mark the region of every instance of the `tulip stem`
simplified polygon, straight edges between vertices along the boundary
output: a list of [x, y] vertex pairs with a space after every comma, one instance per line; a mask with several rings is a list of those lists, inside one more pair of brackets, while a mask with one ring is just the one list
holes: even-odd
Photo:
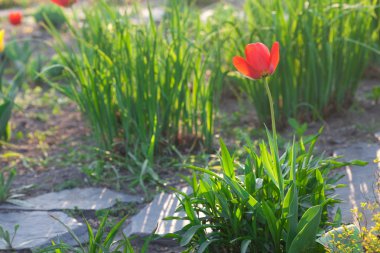
[[275, 117], [274, 110], [274, 105], [273, 100], [269, 86], [268, 82], [268, 78], [264, 78], [265, 81], [265, 85], [267, 94], [269, 101], [271, 116], [272, 129], [273, 133], [273, 138], [275, 139], [277, 138], [276, 127]]

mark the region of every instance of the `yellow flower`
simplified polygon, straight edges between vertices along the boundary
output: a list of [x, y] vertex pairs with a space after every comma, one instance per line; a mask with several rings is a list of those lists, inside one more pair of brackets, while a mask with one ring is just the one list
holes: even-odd
[[2, 28], [0, 31], [0, 53], [2, 53], [4, 49], [4, 36], [5, 32]]

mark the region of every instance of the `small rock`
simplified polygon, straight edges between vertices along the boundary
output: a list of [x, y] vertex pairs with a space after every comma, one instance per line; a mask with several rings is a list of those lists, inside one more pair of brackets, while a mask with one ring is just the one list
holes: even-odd
[[[14, 227], [17, 223], [20, 226], [14, 238], [12, 245], [14, 249], [32, 249], [49, 246], [53, 239], [56, 243], [60, 240], [72, 245], [76, 244], [71, 237], [71, 236], [65, 227], [56, 220], [51, 217], [50, 215], [54, 216], [65, 224], [81, 239], [85, 242], [87, 235], [86, 226], [75, 219], [68, 216], [62, 212], [47, 212], [43, 211], [25, 212], [0, 212], [0, 224], [3, 229], [9, 231], [11, 238], [13, 235]], [[0, 240], [0, 251], [5, 250], [7, 246], [3, 240]]]
[[[148, 235], [156, 230], [156, 234], [162, 235], [175, 232], [183, 228], [188, 223], [187, 221], [177, 220], [163, 221], [164, 217], [175, 216], [183, 216], [184, 214], [178, 213], [174, 213], [179, 203], [178, 199], [174, 193], [170, 194], [164, 193], [157, 195], [151, 203], [146, 206], [136, 215], [132, 217], [131, 221], [128, 225], [123, 231], [126, 236], [135, 235]], [[186, 187], [181, 191], [184, 192], [189, 193], [190, 189]]]

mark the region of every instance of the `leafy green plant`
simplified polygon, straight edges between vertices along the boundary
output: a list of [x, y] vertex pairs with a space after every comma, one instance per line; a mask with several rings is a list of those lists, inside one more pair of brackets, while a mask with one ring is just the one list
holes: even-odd
[[33, 52], [33, 49], [29, 40], [20, 40], [22, 41], [13, 40], [6, 44], [5, 50], [4, 51], [4, 55], [5, 59], [4, 64], [8, 64], [10, 68], [11, 67], [14, 67], [14, 69], [20, 68], [20, 66], [24, 66], [27, 64], [31, 57]]
[[[42, 47], [47, 45], [38, 43], [37, 45], [32, 45], [30, 40], [15, 40], [8, 43], [6, 47], [4, 52], [4, 56], [6, 61], [7, 73], [12, 73], [17, 72], [20, 68], [24, 69], [25, 74], [25, 78], [28, 83], [42, 84], [42, 78], [39, 74], [43, 69], [43, 68], [49, 60], [47, 58], [44, 54], [37, 54], [33, 55], [33, 52], [39, 51]], [[54, 57], [52, 57], [50, 61], [51, 62], [53, 61]]]
[[[100, 148], [107, 151], [115, 150], [129, 159], [140, 161], [143, 166], [147, 160], [150, 170], [156, 152], [174, 145], [192, 147], [211, 147], [213, 132], [214, 100], [215, 94], [222, 81], [223, 74], [220, 69], [221, 59], [220, 44], [212, 41], [219, 35], [217, 31], [208, 34], [202, 33], [198, 12], [191, 9], [181, 1], [171, 0], [168, 5], [164, 18], [157, 27], [152, 17], [145, 23], [136, 23], [136, 15], [132, 13], [120, 14], [119, 10], [101, 1], [85, 11], [85, 25], [80, 29], [69, 23], [69, 29], [75, 39], [75, 50], [68, 45], [57, 31], [50, 29], [57, 41], [55, 48], [65, 69], [66, 74], [71, 81], [70, 85], [52, 84], [63, 93], [76, 102], [90, 123], [95, 138]], [[213, 48], [207, 47], [212, 42]]]
[[369, 98], [375, 101], [375, 102], [377, 105], [380, 101], [380, 86], [376, 86], [372, 88], [368, 95]]
[[11, 136], [11, 128], [9, 123], [14, 105], [14, 101], [18, 91], [24, 79], [24, 74], [21, 72], [10, 82], [9, 87], [4, 87], [6, 86], [1, 78], [1, 72], [0, 75], [0, 139], [9, 140]]
[[[3, 93], [3, 82], [4, 82], [2, 77], [4, 73], [5, 67], [5, 63], [3, 63], [0, 67], [0, 120], [0, 139], [8, 139], [10, 135], [10, 125], [8, 124], [10, 117], [12, 108], [12, 104], [9, 98], [7, 96], [7, 99]], [[14, 97], [16, 92], [14, 91], [15, 92], [11, 92], [12, 95], [11, 99], [13, 101], [12, 97]]]
[[297, 120], [293, 118], [289, 118], [288, 121], [288, 123], [292, 128], [294, 132], [297, 137], [301, 137], [304, 136], [305, 132], [307, 131], [308, 125], [307, 123], [301, 123], [297, 121]]
[[30, 82], [36, 85], [42, 85], [43, 83], [43, 79], [39, 74], [41, 71], [42, 73], [43, 67], [44, 67], [46, 62], [48, 62], [45, 57], [41, 54], [39, 54], [32, 58], [31, 58], [28, 64], [26, 69], [27, 75], [30, 79]]
[[1, 0], [0, 3], [0, 9], [6, 9], [11, 8], [13, 7], [27, 4], [28, 0]]
[[34, 18], [37, 23], [46, 25], [49, 24], [53, 25], [54, 27], [58, 29], [62, 27], [66, 22], [66, 18], [61, 8], [58, 6], [54, 4], [45, 4], [40, 6], [34, 14]]
[[[0, 140], [9, 140], [11, 136], [11, 131], [10, 120], [12, 113], [14, 105], [14, 101], [19, 90], [25, 79], [25, 67], [31, 55], [30, 47], [28, 42], [20, 42], [15, 41], [7, 43], [4, 52], [0, 53], [0, 123]], [[9, 81], [5, 76], [5, 73], [9, 66], [11, 70], [14, 70], [10, 72], [15, 75], [12, 80]], [[19, 53], [23, 52], [24, 54]]]
[[69, 232], [72, 237], [76, 242], [80, 246], [76, 247], [72, 246], [64, 242], [58, 242], [60, 243], [53, 242], [54, 245], [35, 251], [39, 253], [52, 252], [57, 252], [62, 253], [66, 252], [85, 253], [117, 252], [134, 253], [133, 249], [128, 239], [123, 234], [123, 240], [115, 241], [116, 237], [120, 231], [127, 217], [122, 218], [117, 224], [110, 229], [108, 233], [106, 223], [107, 223], [108, 215], [105, 215], [100, 222], [99, 226], [96, 232], [94, 230], [90, 225], [86, 219], [85, 221], [87, 226], [88, 234], [88, 244], [83, 244], [71, 229], [65, 224], [54, 216], [50, 216], [63, 225]]
[[12, 238], [10, 234], [10, 233], [1, 226], [0, 227], [0, 239], [4, 241], [6, 243], [6, 247], [9, 249], [13, 249], [13, 242], [17, 232], [19, 228], [19, 226], [17, 223], [14, 227], [14, 230]]
[[[277, 40], [281, 43], [282, 59], [278, 70], [280, 74], [273, 78], [272, 84], [276, 117], [283, 125], [289, 117], [305, 120], [316, 118], [319, 114], [326, 115], [337, 108], [341, 108], [351, 103], [363, 72], [368, 62], [369, 51], [366, 45], [374, 44], [375, 30], [372, 24], [377, 1], [369, 0], [341, 0], [337, 1], [323, 0], [319, 1], [291, 0], [277, 0], [271, 1], [247, 0], [244, 10], [247, 18], [236, 23], [235, 43], [239, 47], [249, 42], [259, 41], [268, 42]], [[243, 89], [254, 105], [259, 117], [262, 122], [269, 122], [269, 116], [268, 101], [265, 96], [265, 89], [263, 85], [254, 85], [244, 80]], [[231, 60], [231, 52], [227, 51], [227, 61]]]
[[[56, 54], [52, 56], [50, 60], [44, 67], [49, 69], [47, 71], [43, 70], [41, 71], [50, 79], [57, 78], [61, 77], [64, 71], [64, 69], [62, 66], [61, 58]], [[50, 67], [53, 66], [57, 66], [53, 68]]]
[[13, 169], [12, 171], [11, 169], [7, 177], [5, 175], [4, 171], [1, 171], [0, 174], [0, 203], [4, 202], [10, 198], [11, 196], [10, 192], [11, 188], [11, 185], [16, 175], [16, 171]]
[[346, 164], [338, 161], [334, 158], [325, 158], [313, 155], [313, 149], [318, 136], [313, 137], [308, 144], [301, 140], [288, 146], [281, 156], [276, 146], [276, 140], [268, 133], [268, 144], [261, 142], [258, 153], [251, 147], [246, 147], [248, 156], [244, 164], [236, 163], [222, 141], [220, 162], [222, 167], [222, 172], [213, 171], [209, 169], [191, 166], [191, 168], [202, 173], [188, 180], [194, 192], [189, 195], [179, 193], [180, 205], [178, 209], [185, 212], [185, 217], [169, 217], [169, 219], [179, 219], [188, 220], [189, 224], [177, 233], [168, 236], [178, 238], [181, 245], [198, 252], [286, 252], [297, 253], [315, 249], [319, 245], [314, 244], [318, 231], [329, 226], [327, 208], [339, 201], [333, 194], [334, 189], [341, 186], [335, 184], [340, 176], [330, 176], [330, 171]]

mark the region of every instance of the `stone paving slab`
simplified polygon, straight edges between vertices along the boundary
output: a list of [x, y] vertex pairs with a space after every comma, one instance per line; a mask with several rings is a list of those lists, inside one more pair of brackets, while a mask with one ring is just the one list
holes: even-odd
[[[14, 226], [19, 223], [19, 228], [13, 242], [13, 247], [17, 249], [31, 249], [51, 245], [52, 238], [56, 242], [60, 239], [64, 239], [66, 243], [70, 243], [70, 239], [71, 237], [66, 228], [56, 220], [51, 217], [50, 214], [57, 218], [72, 229], [79, 238], [83, 238], [87, 234], [86, 226], [75, 219], [68, 216], [62, 212], [48, 212], [42, 211], [26, 212], [20, 211], [22, 212], [0, 212], [0, 226], [9, 231], [9, 232], [13, 237]], [[0, 239], [0, 251], [6, 249], [6, 244]]]
[[361, 202], [370, 201], [380, 197], [378, 194], [375, 194], [374, 188], [379, 178], [378, 174], [380, 173], [380, 163], [375, 163], [374, 160], [380, 158], [380, 144], [375, 144], [357, 143], [341, 149], [335, 150], [334, 155], [343, 156], [342, 160], [348, 161], [353, 160], [362, 160], [368, 162], [368, 165], [363, 167], [357, 166], [346, 166], [342, 172], [345, 176], [337, 183], [347, 184], [347, 187], [337, 189], [336, 192], [338, 195], [344, 202], [337, 205], [341, 208], [342, 214], [342, 222], [349, 223], [355, 222], [351, 209], [360, 207]]
[[22, 205], [18, 206], [6, 204], [4, 205], [0, 205], [0, 210], [8, 209], [31, 210], [56, 210], [75, 209], [77, 208], [81, 210], [97, 210], [110, 208], [118, 201], [125, 203], [138, 202], [142, 202], [143, 198], [139, 196], [134, 196], [117, 192], [104, 188], [76, 188], [74, 189], [65, 190], [57, 192], [48, 193], [37, 197], [25, 200]]
[[[174, 213], [179, 203], [174, 193], [169, 194], [167, 193], [161, 193], [155, 197], [153, 201], [142, 209], [139, 213], [132, 218], [130, 223], [126, 227], [123, 232], [126, 236], [135, 235], [150, 235], [157, 227], [156, 234], [163, 235], [167, 233], [171, 233], [175, 232], [179, 230], [189, 222], [185, 221], [178, 220], [168, 221], [164, 221], [163, 218], [170, 216], [183, 216], [183, 213]], [[190, 188], [187, 187], [181, 190], [182, 192], [190, 193]]]

